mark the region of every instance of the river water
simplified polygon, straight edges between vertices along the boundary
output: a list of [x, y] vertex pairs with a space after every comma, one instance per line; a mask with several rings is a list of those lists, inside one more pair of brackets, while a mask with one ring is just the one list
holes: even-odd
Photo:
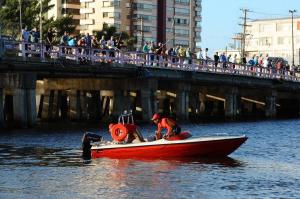
[[[136, 160], [100, 159], [85, 161], [81, 158], [81, 139], [84, 129], [99, 133], [109, 140], [109, 134], [104, 130], [100, 131], [95, 128], [74, 128], [70, 123], [57, 128], [43, 128], [9, 131], [1, 130], [0, 137], [0, 198], [26, 198], [30, 199], [39, 198], [99, 198], [110, 199], [116, 198], [120, 199], [135, 198], [164, 198], [168, 199], [183, 198], [300, 198], [300, 120], [286, 120], [282, 121], [273, 121], [238, 123], [183, 125], [183, 130], [189, 130], [196, 136], [226, 133], [231, 134], [246, 134], [250, 139], [228, 158], [216, 159], [194, 159], [182, 161], [178, 160], [166, 161], [167, 160], [146, 161]], [[154, 126], [145, 126], [141, 128], [144, 136], [150, 136], [154, 131]]]

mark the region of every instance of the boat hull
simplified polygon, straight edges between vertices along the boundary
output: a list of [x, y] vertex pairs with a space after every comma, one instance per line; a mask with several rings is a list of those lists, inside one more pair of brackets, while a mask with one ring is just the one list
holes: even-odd
[[238, 137], [234, 137], [222, 139], [206, 139], [200, 140], [194, 139], [186, 140], [183, 142], [177, 141], [161, 141], [163, 142], [156, 141], [144, 144], [126, 144], [123, 146], [112, 147], [107, 146], [103, 147], [92, 147], [91, 152], [92, 158], [101, 158], [105, 157], [112, 158], [134, 158], [157, 159], [173, 158], [198, 157], [224, 157], [230, 154], [238, 148], [247, 140], [247, 136], [240, 136]]

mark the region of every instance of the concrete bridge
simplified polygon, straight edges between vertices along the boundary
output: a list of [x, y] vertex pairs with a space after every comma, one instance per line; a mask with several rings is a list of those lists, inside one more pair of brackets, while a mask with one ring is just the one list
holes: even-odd
[[1, 60], [0, 65], [0, 126], [29, 127], [34, 126], [38, 120], [45, 121], [93, 121], [97, 122], [110, 120], [125, 110], [132, 110], [137, 118], [142, 121], [149, 121], [154, 112], [158, 112], [168, 115], [172, 115], [181, 121], [215, 118], [234, 120], [245, 118], [299, 117], [300, 90], [299, 73], [287, 71], [276, 71], [253, 67], [228, 64], [224, 69], [221, 62], [215, 68], [215, 63], [198, 60], [191, 60], [185, 63], [183, 58], [165, 57], [155, 55], [133, 52], [75, 47], [53, 46], [47, 51], [45, 45], [7, 42], [2, 40], [0, 47]]

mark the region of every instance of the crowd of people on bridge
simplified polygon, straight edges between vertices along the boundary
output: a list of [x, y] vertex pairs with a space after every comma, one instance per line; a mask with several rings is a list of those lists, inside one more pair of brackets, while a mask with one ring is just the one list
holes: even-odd
[[[224, 69], [238, 70], [240, 66], [245, 66], [250, 67], [250, 69], [259, 72], [265, 71], [266, 72], [277, 72], [284, 73], [287, 71], [293, 71], [297, 69], [291, 67], [282, 59], [277, 59], [271, 58], [266, 54], [254, 55], [248, 58], [244, 57], [240, 58], [237, 54], [229, 54], [224, 52], [222, 53], [216, 52], [212, 58], [208, 56], [208, 48], [203, 49], [199, 48], [196, 52], [192, 52], [190, 48], [179, 45], [175, 47], [167, 47], [168, 43], [156, 43], [153, 41], [146, 41], [142, 47], [136, 49], [135, 53], [136, 53], [145, 60], [146, 64], [153, 66], [170, 66], [170, 64], [164, 64], [160, 65], [156, 63], [163, 63], [168, 62], [177, 67], [185, 67], [194, 64], [201, 66], [208, 65]], [[109, 57], [114, 57], [116, 52], [125, 51], [123, 52], [128, 52], [128, 48], [120, 38], [117, 39], [112, 36], [107, 40], [104, 35], [98, 40], [95, 35], [91, 35], [88, 33], [80, 35], [70, 35], [66, 32], [59, 38], [55, 38], [55, 32], [50, 28], [46, 34], [45, 42], [46, 44], [46, 51], [51, 50], [54, 43], [58, 40], [60, 46], [64, 46], [63, 53], [68, 54], [74, 54], [75, 52], [73, 47], [79, 47], [78, 53], [82, 54], [91, 52], [87, 49], [101, 49], [100, 53], [104, 54], [108, 51]], [[34, 28], [32, 31], [28, 31], [26, 26], [22, 33], [22, 41], [30, 43], [39, 43], [40, 35], [38, 28]]]

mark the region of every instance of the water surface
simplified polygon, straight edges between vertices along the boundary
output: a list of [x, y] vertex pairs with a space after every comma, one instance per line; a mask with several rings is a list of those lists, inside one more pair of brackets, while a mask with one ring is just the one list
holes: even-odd
[[[84, 128], [76, 128], [65, 125], [60, 128], [45, 128], [9, 131], [1, 130], [0, 137], [0, 198], [116, 198], [120, 199], [125, 198], [204, 198], [300, 198], [300, 120], [287, 120], [285, 121], [273, 121], [242, 123], [187, 125], [182, 126], [182, 130], [189, 130], [196, 136], [227, 133], [228, 134], [245, 134], [249, 137], [248, 141], [228, 158], [216, 159], [199, 159], [143, 161], [139, 160], [98, 159], [85, 162], [81, 157], [81, 139]], [[145, 126], [141, 128], [144, 136], [148, 136], [154, 133], [154, 126]], [[90, 128], [88, 130], [102, 135], [107, 139], [111, 138], [105, 130]]]

